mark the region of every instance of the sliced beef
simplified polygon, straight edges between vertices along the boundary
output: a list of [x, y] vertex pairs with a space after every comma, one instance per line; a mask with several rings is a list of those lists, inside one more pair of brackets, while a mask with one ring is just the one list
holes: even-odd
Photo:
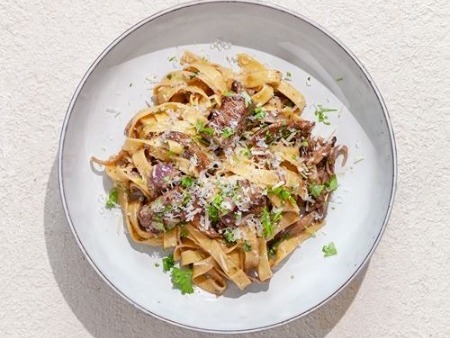
[[173, 181], [181, 175], [180, 171], [174, 167], [172, 163], [160, 163], [153, 166], [148, 182], [148, 187], [151, 192], [153, 197], [160, 195], [163, 191], [168, 189]]
[[303, 138], [308, 138], [310, 135], [315, 123], [310, 121], [302, 120], [290, 120], [286, 122], [285, 121], [273, 123], [266, 127], [259, 130], [251, 137], [250, 142], [252, 144], [256, 144], [259, 140], [263, 140], [269, 144], [275, 141], [277, 141], [283, 138], [285, 139], [290, 136], [293, 132], [297, 132], [296, 133], [292, 140]]
[[240, 134], [244, 127], [247, 113], [246, 110], [245, 101], [243, 97], [239, 95], [234, 95], [230, 97], [224, 97], [221, 107], [212, 111], [208, 125], [216, 131], [213, 137], [213, 141], [221, 147], [225, 147], [230, 144], [235, 134]]
[[128, 196], [130, 200], [137, 200], [141, 201], [145, 200], [146, 196], [145, 195], [136, 185], [132, 184], [130, 184], [128, 192]]
[[243, 85], [238, 81], [234, 80], [231, 87], [232, 91], [239, 94], [240, 93], [243, 91]]
[[143, 230], [156, 234], [160, 234], [167, 230], [172, 228], [177, 224], [181, 222], [185, 215], [185, 212], [179, 207], [183, 205], [185, 198], [181, 189], [179, 187], [169, 191], [152, 201], [142, 206], [138, 214], [138, 221]]

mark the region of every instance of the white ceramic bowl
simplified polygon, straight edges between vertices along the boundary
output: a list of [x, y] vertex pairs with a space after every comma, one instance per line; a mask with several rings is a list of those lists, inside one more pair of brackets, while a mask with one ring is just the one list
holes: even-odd
[[[215, 332], [244, 332], [260, 330], [282, 324], [306, 314], [323, 304], [346, 286], [369, 259], [381, 237], [392, 207], [396, 178], [396, 159], [394, 139], [387, 111], [379, 92], [367, 72], [351, 52], [327, 32], [306, 18], [277, 7], [247, 2], [223, 1], [203, 1], [165, 10], [137, 24], [113, 42], [92, 65], [78, 87], [68, 109], [61, 135], [59, 161], [60, 190], [67, 218], [80, 247], [93, 267], [116, 292], [143, 311], [168, 322], [192, 329]], [[154, 265], [166, 254], [161, 251], [132, 243], [122, 229], [121, 214], [104, 210], [104, 195], [112, 184], [89, 164], [91, 154], [104, 159], [117, 151], [124, 140], [123, 131], [127, 121], [151, 99], [151, 82], [175, 67], [167, 58], [180, 55], [185, 48], [206, 55], [215, 61], [225, 63], [237, 52], [247, 51], [276, 69], [291, 72], [293, 84], [305, 94], [308, 105], [304, 116], [314, 119], [312, 112], [315, 103], [337, 108], [338, 112], [330, 114], [331, 127], [319, 126], [314, 132], [323, 135], [336, 134], [339, 143], [349, 146], [350, 155], [347, 167], [337, 170], [340, 184], [329, 212], [327, 224], [316, 236], [303, 244], [278, 270], [269, 284], [253, 286], [243, 293], [231, 287], [223, 297], [217, 297], [198, 290], [192, 295], [182, 295], [172, 288], [169, 276]], [[338, 256], [324, 258], [320, 248], [331, 240], [337, 245]], [[228, 43], [213, 43], [219, 39]]]

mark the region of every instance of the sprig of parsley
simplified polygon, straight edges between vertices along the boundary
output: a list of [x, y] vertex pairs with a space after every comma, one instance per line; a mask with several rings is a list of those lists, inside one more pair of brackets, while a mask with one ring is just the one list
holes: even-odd
[[197, 133], [202, 133], [210, 135], [212, 135], [214, 134], [214, 130], [212, 128], [206, 127], [206, 123], [201, 121], [197, 121], [195, 125], [195, 126]]
[[108, 198], [105, 204], [105, 207], [108, 209], [112, 209], [112, 208], [117, 206], [118, 200], [118, 192], [117, 188], [112, 188], [109, 193], [108, 196]]
[[194, 177], [186, 176], [181, 179], [181, 184], [184, 188], [188, 188], [192, 187], [195, 181]]
[[328, 244], [323, 246], [322, 251], [324, 253], [324, 257], [328, 257], [330, 256], [337, 255], [337, 250], [334, 243], [332, 242], [328, 243]]
[[173, 254], [170, 254], [170, 255], [162, 259], [163, 267], [163, 271], [166, 272], [170, 271], [174, 266], [175, 264]]
[[324, 190], [328, 192], [331, 192], [336, 190], [338, 186], [338, 181], [336, 175], [333, 175], [329, 180], [329, 181], [322, 185], [316, 184], [314, 183], [310, 185], [308, 189], [311, 196], [318, 198]]
[[246, 240], [245, 239], [243, 246], [243, 250], [246, 252], [250, 252], [252, 249], [252, 247], [250, 243]]
[[317, 105], [314, 113], [316, 117], [317, 117], [319, 122], [323, 123], [326, 125], [330, 125], [330, 123], [328, 120], [328, 115], [325, 114], [329, 112], [334, 112], [338, 110], [336, 109], [328, 108], [324, 107], [321, 105]]
[[253, 115], [255, 119], [260, 120], [261, 120], [266, 116], [266, 112], [264, 111], [262, 107], [256, 107], [253, 111]]
[[270, 213], [267, 207], [264, 207], [262, 212], [261, 221], [261, 222], [263, 226], [263, 236], [266, 238], [272, 236], [275, 230], [275, 224], [279, 222], [281, 219], [281, 214], [282, 212], [280, 210], [276, 212], [272, 213]]
[[226, 243], [231, 244], [236, 242], [236, 240], [233, 231], [227, 228], [223, 234], [223, 238], [224, 237]]
[[182, 269], [175, 267], [172, 270], [171, 275], [171, 279], [173, 284], [176, 288], [180, 289], [182, 294], [191, 294], [194, 292], [192, 280], [193, 271], [190, 269]]
[[224, 138], [228, 138], [232, 136], [233, 134], [234, 136], [235, 131], [232, 129], [228, 127], [223, 129], [222, 133], [221, 133]]
[[270, 189], [267, 193], [272, 194], [277, 196], [283, 201], [288, 201], [293, 204], [297, 203], [296, 202], [292, 195], [288, 190], [284, 189], [285, 188], [281, 186], [274, 189]]

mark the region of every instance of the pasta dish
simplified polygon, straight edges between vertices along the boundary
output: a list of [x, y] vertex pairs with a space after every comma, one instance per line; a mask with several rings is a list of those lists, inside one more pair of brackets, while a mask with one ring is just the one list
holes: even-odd
[[[336, 137], [326, 139], [311, 135], [315, 123], [301, 118], [301, 114], [305, 106], [305, 97], [285, 79], [280, 71], [273, 70], [246, 54], [238, 54], [236, 58], [240, 69], [239, 73], [186, 51], [180, 60], [183, 69], [170, 72], [152, 89], [155, 105], [137, 113], [125, 128], [126, 139], [119, 153], [104, 161], [93, 157], [93, 161], [104, 166], [106, 173], [113, 181], [118, 203], [123, 211], [129, 236], [136, 242], [173, 250], [173, 256], [164, 262], [164, 270], [172, 270], [172, 282], [185, 293], [192, 293], [191, 283], [213, 294], [222, 295], [231, 280], [241, 291], [254, 282], [266, 282], [272, 277], [274, 269], [307, 238], [313, 235], [324, 223], [331, 194], [338, 186], [334, 169], [337, 156], [347, 157], [347, 148], [336, 144]], [[171, 267], [179, 261], [180, 268]]]

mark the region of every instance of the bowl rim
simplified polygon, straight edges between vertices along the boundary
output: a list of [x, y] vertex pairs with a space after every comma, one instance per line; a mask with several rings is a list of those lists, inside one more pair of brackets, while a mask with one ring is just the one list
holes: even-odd
[[[60, 134], [58, 153], [58, 179], [60, 196], [66, 218], [73, 234], [80, 249], [91, 266], [97, 273], [115, 292], [129, 303], [146, 314], [163, 321], [180, 327], [201, 332], [226, 334], [249, 333], [270, 329], [283, 325], [310, 314], [328, 302], [350, 284], [353, 280], [367, 264], [379, 243], [384, 233], [391, 215], [397, 187], [397, 149], [392, 124], [388, 110], [380, 92], [371, 76], [358, 58], [335, 36], [317, 23], [303, 15], [285, 7], [271, 3], [262, 3], [255, 0], [194, 0], [161, 10], [143, 19], [129, 28], [110, 43], [94, 61], [83, 76], [72, 97], [66, 112]], [[239, 3], [263, 7], [276, 11], [282, 12], [303, 21], [324, 34], [338, 45], [353, 61], [360, 69], [369, 83], [381, 106], [387, 125], [390, 141], [392, 157], [392, 183], [388, 207], [380, 230], [369, 252], [353, 274], [346, 281], [324, 300], [307, 310], [290, 318], [275, 323], [247, 329], [233, 329], [229, 330], [219, 329], [209, 329], [185, 324], [166, 318], [143, 307], [127, 296], [112, 283], [102, 272], [89, 255], [78, 235], [71, 218], [69, 208], [66, 202], [62, 168], [63, 164], [63, 155], [66, 133], [74, 107], [79, 95], [88, 79], [105, 56], [117, 45], [129, 35], [152, 20], [170, 13], [189, 7], [216, 3]]]

